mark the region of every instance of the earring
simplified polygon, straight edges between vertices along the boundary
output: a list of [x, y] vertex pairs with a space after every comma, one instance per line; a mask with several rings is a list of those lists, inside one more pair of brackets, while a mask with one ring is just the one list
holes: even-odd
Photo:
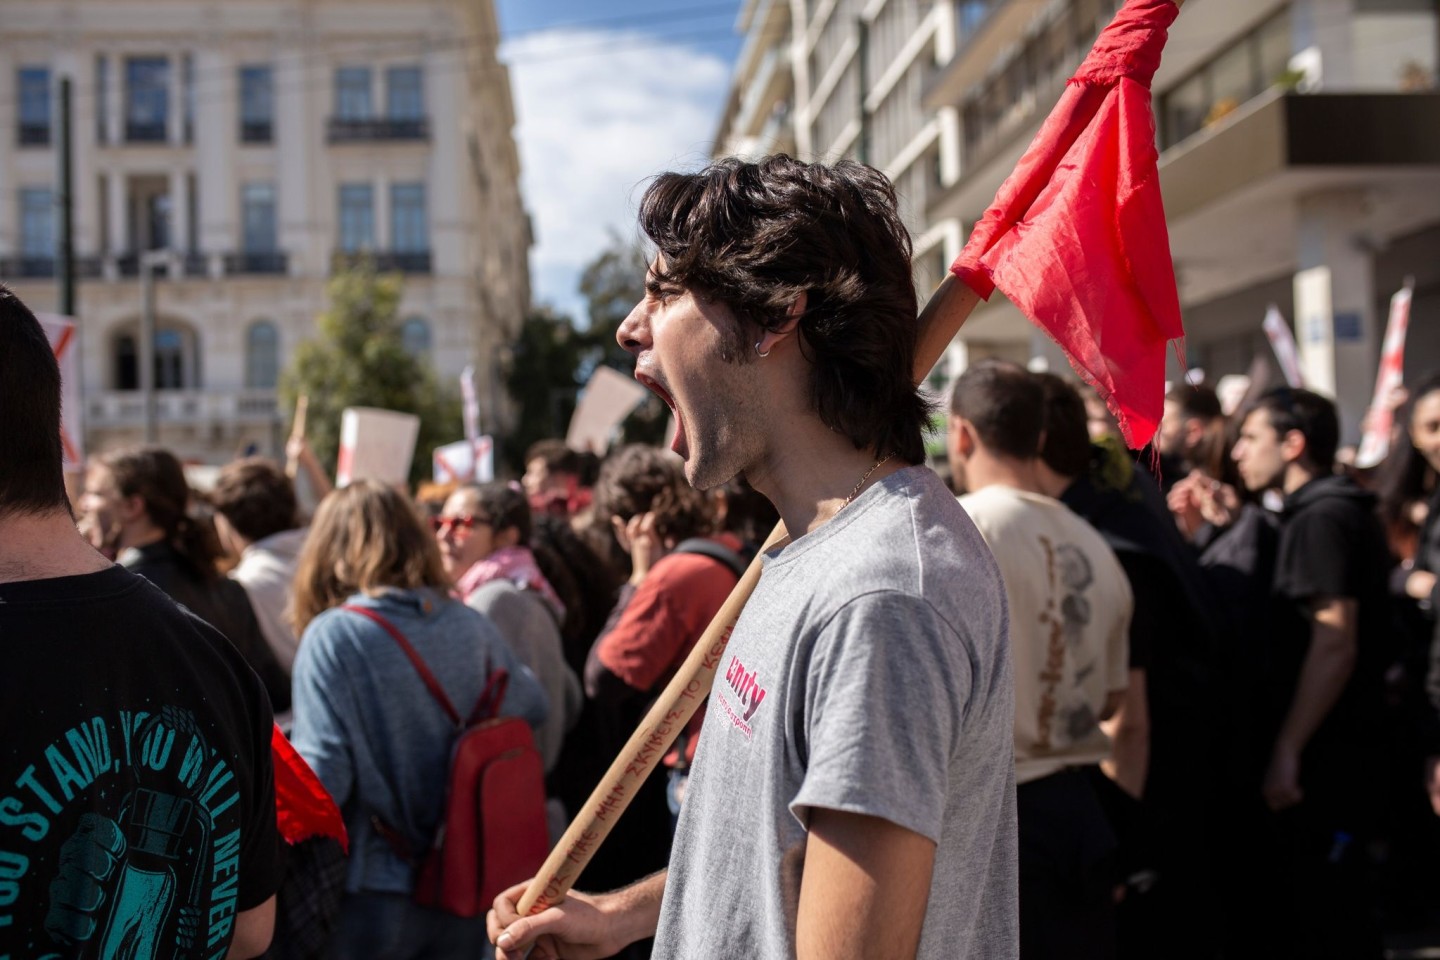
[[770, 351], [766, 351], [762, 352], [760, 349], [760, 341], [755, 341], [754, 347], [756, 354], [761, 358], [766, 358], [770, 355]]

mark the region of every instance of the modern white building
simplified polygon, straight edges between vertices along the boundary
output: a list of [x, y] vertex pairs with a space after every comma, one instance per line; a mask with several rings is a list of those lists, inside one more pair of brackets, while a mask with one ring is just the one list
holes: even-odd
[[925, 86], [940, 65], [954, 54], [954, 5], [946, 0], [743, 0], [737, 26], [745, 37], [716, 140], [718, 155], [758, 156], [779, 151], [816, 159], [858, 158], [885, 171], [897, 187], [905, 220], [914, 237], [918, 285], [927, 293], [943, 276], [947, 263], [940, 263], [948, 226], [932, 229], [926, 212], [944, 174], [955, 166], [955, 110], [928, 111], [921, 101]]
[[[1309, 383], [1339, 399], [1347, 440], [1353, 441], [1374, 383], [1389, 298], [1409, 276], [1416, 282], [1406, 363], [1409, 378], [1440, 367], [1440, 94], [1437, 90], [1440, 7], [1434, 0], [1186, 0], [1153, 83], [1162, 186], [1187, 333], [1186, 357], [1211, 378], [1248, 371], [1253, 357], [1270, 351], [1260, 324], [1271, 302], [1295, 325]], [[924, 290], [942, 275], [1118, 4], [1118, 0], [836, 0], [814, 3], [791, 2], [794, 145], [804, 156], [858, 155], [887, 170], [909, 202], [908, 218], [916, 238], [917, 282]], [[1060, 360], [1053, 346], [998, 294], [967, 321], [946, 365], [952, 374], [982, 355]], [[720, 140], [722, 151], [747, 147], [733, 118], [756, 85], [742, 62]], [[893, 63], [866, 57], [866, 74], [851, 68], [860, 49], [901, 51]], [[765, 0], [745, 3], [740, 23], [750, 41]], [[903, 23], [900, 41], [875, 41], [883, 22]], [[885, 108], [904, 118], [894, 139], [880, 120]], [[898, 89], [913, 97], [889, 107]], [[834, 29], [848, 39], [821, 41]], [[869, 120], [856, 120], [862, 102]]]
[[490, 0], [0, 0], [0, 278], [37, 311], [54, 309], [57, 80], [72, 80], [74, 226], [86, 436], [91, 451], [137, 441], [143, 436], [138, 342], [142, 253], [159, 250], [154, 368], [160, 442], [193, 460], [223, 461], [251, 444], [275, 453], [282, 434], [274, 387], [293, 346], [312, 336], [332, 272], [362, 254], [405, 277], [401, 311], [407, 345], [449, 380], [473, 362], [486, 426], [505, 416], [499, 357], [529, 307], [529, 225], [521, 200], [507, 69], [496, 60], [498, 28]]

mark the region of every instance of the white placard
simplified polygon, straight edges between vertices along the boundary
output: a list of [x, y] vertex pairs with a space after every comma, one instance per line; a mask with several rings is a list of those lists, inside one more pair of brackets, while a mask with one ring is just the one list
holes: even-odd
[[603, 453], [610, 445], [614, 431], [624, 420], [646, 397], [648, 390], [636, 381], [612, 368], [603, 365], [596, 368], [582, 394], [568, 429], [565, 443], [573, 450]]
[[1295, 307], [1297, 318], [1296, 328], [1300, 361], [1300, 370], [1306, 387], [1329, 397], [1336, 396], [1334, 325], [1331, 270], [1327, 267], [1319, 266], [1296, 273], [1294, 280]]
[[407, 483], [420, 423], [416, 415], [374, 408], [353, 407], [345, 409], [342, 414], [340, 449], [338, 457], [336, 487], [343, 487], [356, 480], [368, 479], [391, 485]]

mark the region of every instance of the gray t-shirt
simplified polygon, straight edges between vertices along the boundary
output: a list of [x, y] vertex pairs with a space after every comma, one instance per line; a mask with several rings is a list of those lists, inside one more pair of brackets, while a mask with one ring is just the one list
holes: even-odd
[[1004, 589], [994, 560], [975, 527], [937, 477], [926, 468], [908, 468], [878, 482], [825, 525], [766, 558], [763, 577], [735, 629], [716, 676], [673, 851], [654, 953], [655, 958], [788, 957], [795, 955], [795, 929], [810, 807], [848, 811], [884, 818], [938, 843], [919, 956], [925, 958], [1014, 958], [1019, 952], [1013, 737], [1014, 704]]

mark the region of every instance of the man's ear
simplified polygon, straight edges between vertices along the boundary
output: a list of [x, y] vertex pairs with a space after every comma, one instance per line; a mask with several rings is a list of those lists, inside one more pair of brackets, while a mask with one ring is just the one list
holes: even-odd
[[948, 416], [947, 443], [950, 451], [955, 454], [967, 459], [973, 454], [975, 446], [973, 435], [967, 422], [961, 417], [952, 413]]
[[1279, 450], [1286, 463], [1295, 462], [1300, 462], [1306, 454], [1306, 438], [1300, 430], [1292, 429], [1281, 438]]
[[764, 330], [758, 342], [757, 352], [762, 355], [768, 355], [776, 344], [793, 336], [806, 309], [808, 301], [808, 296], [807, 292], [802, 291], [787, 309], [785, 322], [776, 330]]

